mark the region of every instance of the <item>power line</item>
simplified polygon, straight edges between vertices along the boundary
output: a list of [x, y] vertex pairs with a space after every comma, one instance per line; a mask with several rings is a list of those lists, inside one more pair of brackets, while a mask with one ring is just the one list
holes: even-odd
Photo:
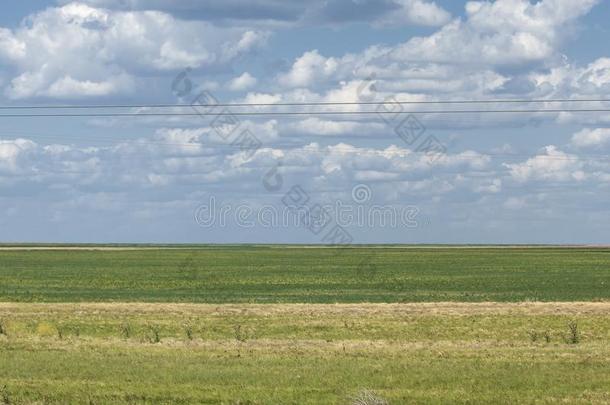
[[470, 104], [513, 104], [552, 103], [575, 103], [610, 102], [610, 99], [494, 99], [490, 100], [453, 100], [403, 101], [397, 100], [375, 101], [332, 102], [289, 102], [267, 103], [225, 103], [203, 104], [121, 104], [85, 105], [49, 105], [25, 106], [21, 105], [17, 106], [0, 106], [0, 110], [55, 109], [110, 109], [133, 108], [167, 108], [208, 107], [263, 107], [286, 106], [330, 106], [353, 105], [383, 105], [388, 104], [421, 105]]
[[377, 115], [436, 114], [503, 114], [507, 113], [511, 114], [564, 113], [593, 113], [610, 112], [610, 108], [601, 108], [597, 109], [538, 109], [516, 110], [430, 110], [408, 111], [395, 112], [391, 111], [319, 111], [307, 112], [303, 111], [291, 112], [225, 112], [215, 113], [211, 112], [193, 113], [89, 113], [82, 114], [68, 113], [51, 114], [53, 113], [33, 114], [0, 114], [0, 118], [65, 118], [88, 117], [165, 117], [180, 116], [184, 117], [211, 116], [217, 117], [222, 116], [312, 116], [333, 115], [337, 116], [346, 115], [369, 115], [373, 114]]

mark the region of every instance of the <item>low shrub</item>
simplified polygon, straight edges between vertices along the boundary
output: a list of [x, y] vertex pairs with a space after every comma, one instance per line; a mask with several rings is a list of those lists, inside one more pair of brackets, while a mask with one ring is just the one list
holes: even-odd
[[131, 325], [127, 322], [125, 322], [120, 325], [120, 333], [123, 338], [126, 339], [130, 338], [131, 334]]
[[551, 341], [551, 335], [549, 331], [545, 331], [543, 334], [543, 336], [545, 340], [546, 343], [550, 343]]
[[183, 326], [185, 334], [188, 340], [193, 340], [194, 335], [193, 334], [193, 328], [191, 324], [187, 322]]
[[581, 339], [580, 332], [578, 328], [578, 324], [574, 321], [572, 321], [568, 323], [568, 329], [569, 329], [568, 333], [565, 338], [567, 344], [577, 344], [579, 343]]
[[236, 340], [240, 342], [246, 342], [248, 337], [247, 338], [247, 334], [242, 330], [241, 324], [240, 326], [239, 324], [234, 326], [234, 335]]
[[530, 339], [531, 342], [537, 342], [539, 337], [538, 334], [538, 332], [534, 330], [530, 330], [529, 332], [528, 330], [528, 335]]
[[159, 343], [161, 342], [160, 331], [160, 327], [156, 325], [151, 325], [148, 327], [147, 340], [150, 343]]
[[10, 396], [8, 392], [7, 385], [0, 387], [0, 400], [2, 405], [10, 405], [11, 403]]

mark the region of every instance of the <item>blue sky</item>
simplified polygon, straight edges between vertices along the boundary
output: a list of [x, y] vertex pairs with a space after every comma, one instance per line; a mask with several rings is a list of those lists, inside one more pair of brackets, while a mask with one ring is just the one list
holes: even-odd
[[[212, 117], [35, 118], [0, 118], [0, 240], [8, 242], [114, 242], [323, 243], [338, 225], [353, 243], [609, 243], [610, 113], [483, 114], [447, 115], [417, 113], [417, 107], [410, 106], [394, 121], [386, 122], [378, 115], [354, 116], [240, 117], [239, 125], [217, 128]], [[3, 5], [0, 15], [0, 106], [190, 103], [203, 91], [223, 103], [331, 102], [404, 100], [409, 101], [525, 99], [607, 99], [610, 87], [609, 3], [595, 0], [501, 0], [486, 2], [406, 0], [248, 1], [91, 0], [81, 1], [18, 1]], [[327, 220], [320, 231], [302, 223], [281, 224], [282, 216], [298, 216], [284, 204], [297, 191], [308, 207], [324, 206]], [[421, 125], [416, 142], [400, 138], [399, 122], [413, 113]], [[579, 108], [610, 108], [610, 103], [582, 103]], [[440, 147], [434, 154], [421, 145], [431, 139]], [[575, 107], [568, 104], [536, 104], [542, 108]], [[351, 217], [358, 212], [373, 220], [360, 222]], [[281, 186], [269, 187], [269, 179], [281, 178]], [[191, 91], [176, 94], [188, 80]], [[155, 112], [141, 109], [124, 109], [119, 112]], [[500, 105], [483, 105], [484, 109], [504, 108]], [[244, 139], [257, 141], [245, 148]]]

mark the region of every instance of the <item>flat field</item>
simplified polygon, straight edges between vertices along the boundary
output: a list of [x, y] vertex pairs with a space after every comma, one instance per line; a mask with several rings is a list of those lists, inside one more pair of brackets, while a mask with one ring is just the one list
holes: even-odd
[[[557, 403], [606, 404], [610, 402], [610, 303], [581, 303], [475, 304], [471, 303], [307, 305], [291, 304], [250, 305], [170, 304], [103, 304], [1, 304], [0, 313], [5, 333], [0, 337], [0, 403], [21, 404], [187, 404], [350, 404], [362, 390], [371, 390], [392, 404], [474, 404]], [[569, 325], [577, 325], [578, 342], [573, 341]]]
[[610, 248], [460, 248], [360, 247], [337, 249], [319, 247], [245, 246], [230, 247], [218, 246], [193, 249], [169, 248], [90, 250], [0, 250], [0, 301], [22, 302], [172, 302], [215, 303], [283, 303], [436, 302], [453, 301], [460, 302], [581, 301], [610, 300]]
[[[496, 404], [532, 403], [610, 404], [610, 248], [494, 247], [358, 247], [343, 249], [298, 246], [106, 247], [56, 247], [0, 248], [0, 404], [360, 404]], [[374, 396], [384, 401], [356, 402], [363, 395]]]

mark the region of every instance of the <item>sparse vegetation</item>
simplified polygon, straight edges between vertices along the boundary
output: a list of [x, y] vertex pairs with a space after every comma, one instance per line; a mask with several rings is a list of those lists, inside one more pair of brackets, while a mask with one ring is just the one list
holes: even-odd
[[4, 405], [11, 405], [11, 401], [10, 396], [8, 392], [7, 385], [0, 387], [0, 400], [2, 401], [1, 404]]
[[246, 342], [248, 338], [247, 333], [244, 333], [246, 332], [242, 330], [242, 326], [238, 324], [234, 326], [234, 335], [236, 340], [240, 342]]
[[580, 343], [581, 337], [580, 332], [578, 328], [578, 324], [574, 321], [572, 321], [568, 323], [568, 333], [566, 337], [566, 342], [569, 344], [576, 344]]
[[11, 398], [9, 394], [8, 395], [8, 390], [5, 384], [5, 386], [0, 387], [0, 400], [2, 400], [2, 405], [11, 405]]
[[149, 343], [155, 343], [153, 344], [159, 343], [161, 342], [160, 331], [160, 327], [157, 325], [149, 325], [147, 331], [147, 333], [146, 338]]
[[193, 340], [194, 337], [193, 332], [193, 327], [190, 322], [186, 322], [183, 326], [185, 333], [186, 336], [188, 340]]
[[[299, 305], [233, 305], [111, 304], [18, 304], [0, 304], [0, 318], [11, 324], [11, 338], [0, 342], [0, 382], [10, 381], [10, 403], [35, 403], [42, 397], [47, 404], [80, 403], [234, 403], [239, 399], [243, 403], [350, 404], [365, 386], [387, 403], [606, 403], [610, 378], [606, 371], [610, 350], [610, 303], [578, 304], [416, 304], [376, 305], [372, 304], [307, 306]], [[557, 344], [539, 349], [547, 337], [568, 333], [566, 319], [572, 319], [578, 332], [586, 324], [587, 338], [576, 345]], [[80, 327], [81, 339], [56, 339], [55, 325], [70, 325], [70, 331]], [[197, 329], [197, 339], [185, 339], [185, 318], [192, 325], [206, 325], [206, 329]], [[117, 339], [117, 319], [130, 328], [132, 340]], [[534, 347], [524, 335], [523, 325], [536, 325], [537, 343]], [[52, 333], [40, 334], [39, 325], [51, 326]], [[82, 375], [88, 375], [87, 391], [82, 389]], [[438, 381], [443, 381], [444, 389], [438, 391]], [[466, 393], [462, 388], [466, 385], [473, 388]], [[144, 333], [141, 341], [132, 337]]]
[[534, 330], [529, 330], [528, 333], [529, 337], [532, 342], [537, 342], [538, 340], [538, 332]]
[[552, 338], [551, 337], [551, 333], [549, 331], [545, 331], [543, 334], [544, 339], [547, 344], [551, 342]]
[[127, 322], [123, 322], [120, 326], [120, 333], [123, 339], [128, 339], [130, 338], [132, 333], [131, 330], [131, 325]]
[[538, 342], [538, 341], [543, 339], [546, 344], [550, 343], [552, 339], [550, 331], [546, 330], [542, 332], [541, 332], [534, 330], [529, 330], [528, 333], [529, 338], [532, 343]]

